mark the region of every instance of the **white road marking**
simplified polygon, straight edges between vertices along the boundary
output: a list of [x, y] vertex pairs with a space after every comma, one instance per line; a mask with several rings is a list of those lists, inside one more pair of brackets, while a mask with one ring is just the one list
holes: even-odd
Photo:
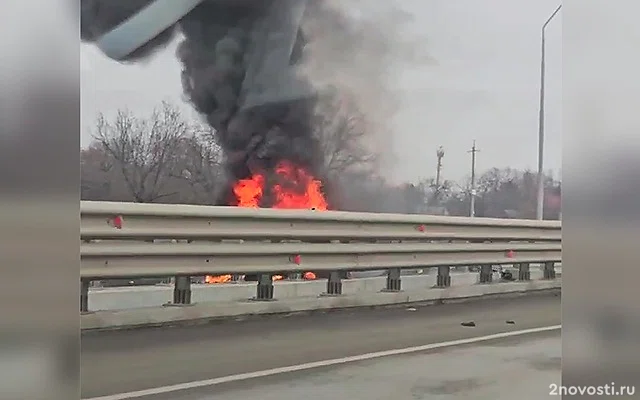
[[316, 368], [338, 365], [390, 356], [406, 354], [450, 347], [524, 335], [529, 334], [560, 330], [562, 325], [550, 326], [505, 332], [483, 336], [449, 341], [398, 349], [363, 354], [359, 355], [302, 364], [228, 376], [159, 387], [131, 392], [89, 398], [81, 400], [125, 400], [186, 390], [251, 379], [301, 371]]

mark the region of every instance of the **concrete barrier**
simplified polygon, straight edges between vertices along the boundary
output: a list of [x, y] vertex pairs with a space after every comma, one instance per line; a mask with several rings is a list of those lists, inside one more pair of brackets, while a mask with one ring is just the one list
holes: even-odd
[[[170, 284], [160, 286], [109, 288], [91, 288], [89, 294], [89, 309], [93, 311], [116, 310], [151, 307], [163, 305], [172, 299], [173, 288]], [[254, 297], [256, 292], [255, 283], [228, 283], [226, 284], [201, 284], [192, 286], [192, 302], [197, 303], [241, 301]], [[326, 290], [326, 279], [315, 281], [283, 281], [274, 283], [274, 296], [280, 300], [294, 298], [316, 296]], [[347, 295], [363, 292], [374, 293], [385, 287], [386, 277], [370, 277], [343, 281], [343, 293]], [[409, 275], [402, 277], [402, 285], [404, 290], [418, 290], [434, 286], [436, 282], [436, 274]], [[478, 273], [460, 273], [452, 272], [452, 286], [466, 286], [478, 283]], [[542, 279], [542, 273], [539, 269], [531, 267], [531, 279]], [[499, 279], [496, 273], [495, 280]], [[517, 277], [517, 271], [513, 274]]]
[[[283, 314], [369, 306], [384, 306], [417, 303], [437, 304], [454, 301], [468, 301], [488, 296], [519, 295], [538, 291], [559, 290], [561, 286], [561, 279], [549, 280], [537, 280], [518, 282], [506, 282], [487, 284], [477, 284], [457, 285], [442, 289], [425, 287], [426, 277], [415, 277], [419, 279], [403, 279], [403, 285], [407, 281], [404, 291], [398, 292], [389, 292], [358, 290], [351, 290], [350, 293], [337, 296], [321, 296], [315, 295], [285, 298], [269, 301], [253, 301], [245, 299], [220, 302], [203, 302], [194, 304], [177, 306], [161, 306], [119, 310], [106, 310], [81, 314], [81, 327], [83, 331], [92, 330], [119, 329], [192, 323], [221, 318], [235, 318], [253, 315]], [[294, 283], [282, 282], [279, 286], [283, 287], [296, 285]], [[366, 287], [367, 283], [362, 283], [360, 287]], [[372, 280], [369, 286], [375, 285]]]

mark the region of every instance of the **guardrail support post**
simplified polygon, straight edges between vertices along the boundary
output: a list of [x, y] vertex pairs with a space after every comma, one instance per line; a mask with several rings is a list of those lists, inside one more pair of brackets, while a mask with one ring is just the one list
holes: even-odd
[[338, 270], [330, 273], [327, 283], [327, 290], [326, 294], [331, 296], [342, 295], [342, 289], [341, 274]]
[[271, 274], [258, 274], [257, 279], [257, 291], [256, 296], [253, 300], [262, 301], [266, 301], [273, 300], [274, 296], [274, 288], [272, 276]]
[[392, 292], [397, 292], [401, 291], [401, 268], [391, 268], [388, 272], [385, 291]]
[[438, 266], [438, 272], [436, 282], [436, 287], [444, 288], [446, 287], [450, 287], [451, 285], [450, 267], [448, 266]]
[[490, 264], [484, 264], [486, 265], [481, 265], [479, 278], [479, 282], [482, 283], [491, 283], [493, 280], [493, 274], [492, 265]]
[[519, 271], [518, 280], [523, 281], [529, 281], [530, 279], [530, 264], [528, 263], [519, 263], [518, 266]]
[[292, 273], [288, 275], [288, 279], [291, 280], [298, 281], [303, 279], [302, 273], [298, 272], [294, 273]]
[[89, 289], [91, 282], [90, 280], [81, 280], [80, 283], [80, 313], [85, 312], [85, 313], [89, 311]]
[[177, 305], [186, 305], [191, 304], [191, 276], [176, 276], [175, 279], [173, 295], [173, 300], [172, 304]]
[[546, 262], [544, 263], [543, 272], [543, 278], [546, 279], [554, 279], [556, 278], [555, 267], [555, 263], [553, 262]]

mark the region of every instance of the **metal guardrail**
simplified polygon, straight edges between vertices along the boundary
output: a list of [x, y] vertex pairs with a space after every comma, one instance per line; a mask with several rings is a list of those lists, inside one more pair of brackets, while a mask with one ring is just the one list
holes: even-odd
[[544, 279], [555, 279], [554, 263], [561, 261], [561, 225], [559, 221], [542, 221], [341, 212], [329, 211], [254, 209], [230, 207], [99, 202], [81, 202], [81, 311], [87, 311], [89, 282], [93, 280], [132, 277], [175, 276], [174, 304], [190, 304], [190, 276], [256, 273], [258, 277], [256, 300], [273, 300], [272, 274], [289, 274], [310, 271], [328, 273], [327, 294], [338, 295], [342, 293], [339, 271], [355, 271], [389, 269], [386, 290], [397, 291], [401, 289], [400, 269], [438, 267], [437, 286], [450, 287], [449, 267], [481, 265], [480, 283], [492, 282], [492, 265], [512, 264], [519, 266], [519, 280], [529, 280], [529, 263], [544, 263]]

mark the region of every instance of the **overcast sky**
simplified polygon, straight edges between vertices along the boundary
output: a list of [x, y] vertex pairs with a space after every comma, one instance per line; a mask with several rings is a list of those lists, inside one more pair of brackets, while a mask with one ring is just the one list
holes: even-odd
[[[396, 90], [401, 100], [401, 106], [392, 123], [393, 147], [396, 161], [388, 172], [388, 177], [397, 180], [418, 180], [435, 174], [436, 150], [440, 145], [445, 148], [443, 176], [449, 179], [461, 179], [469, 174], [471, 156], [467, 153], [475, 138], [479, 150], [477, 164], [479, 171], [493, 166], [537, 169], [538, 102], [540, 74], [540, 30], [543, 23], [559, 4], [557, 0], [397, 0], [399, 5], [414, 15], [414, 20], [406, 33], [420, 39], [421, 45], [434, 61], [428, 64], [412, 65], [401, 64], [394, 66]], [[147, 113], [163, 99], [181, 103], [180, 67], [174, 56], [175, 46], [168, 48], [141, 65], [120, 65], [105, 58], [94, 48], [84, 45], [81, 50], [82, 64], [82, 146], [90, 142], [88, 129], [98, 112], [112, 113], [119, 108], [126, 107], [136, 112]], [[547, 76], [545, 169], [552, 169], [558, 174], [561, 170], [562, 112], [562, 13], [547, 27]], [[185, 103], [185, 111], [196, 117]]]

